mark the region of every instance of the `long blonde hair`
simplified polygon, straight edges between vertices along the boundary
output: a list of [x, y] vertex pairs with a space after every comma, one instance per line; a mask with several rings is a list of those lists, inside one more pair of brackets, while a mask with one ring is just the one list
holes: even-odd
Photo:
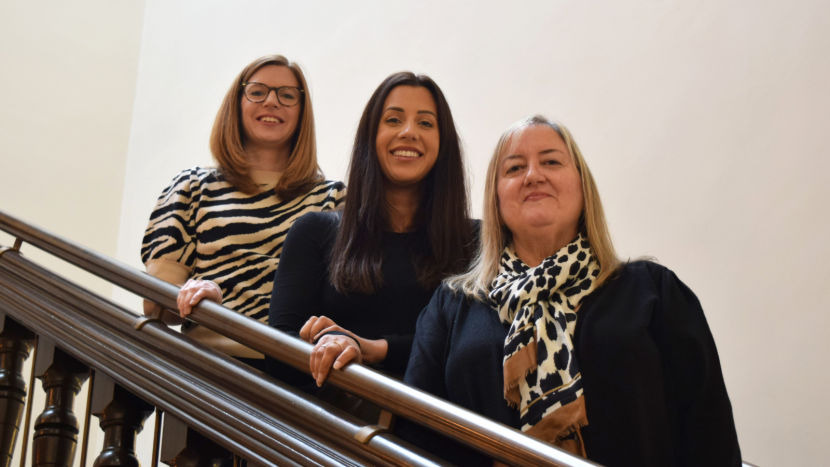
[[566, 144], [581, 179], [584, 204], [578, 227], [579, 231], [587, 236], [601, 270], [597, 283], [599, 287], [616, 272], [621, 263], [617, 256], [609, 234], [600, 196], [591, 172], [569, 130], [564, 126], [541, 115], [534, 115], [513, 124], [502, 135], [497, 144], [489, 164], [486, 179], [484, 209], [481, 225], [480, 246], [476, 257], [472, 262], [467, 272], [449, 278], [444, 282], [453, 290], [472, 297], [483, 298], [490, 292], [490, 284], [497, 277], [501, 255], [513, 237], [500, 216], [497, 188], [499, 162], [506, 151], [512, 137], [520, 130], [533, 125], [545, 125], [557, 132]]
[[240, 101], [242, 97], [242, 83], [248, 81], [253, 74], [262, 67], [270, 65], [285, 66], [292, 70], [304, 92], [299, 125], [292, 140], [292, 149], [289, 161], [278, 183], [274, 189], [277, 195], [284, 199], [290, 199], [309, 190], [325, 178], [317, 162], [316, 141], [314, 117], [310, 94], [304, 74], [298, 64], [289, 61], [282, 55], [267, 55], [252, 62], [241, 71], [227, 92], [215, 120], [210, 139], [210, 148], [215, 161], [225, 179], [243, 192], [252, 193], [258, 191], [258, 186], [249, 175], [250, 163], [249, 158], [244, 149], [244, 132], [240, 115]]

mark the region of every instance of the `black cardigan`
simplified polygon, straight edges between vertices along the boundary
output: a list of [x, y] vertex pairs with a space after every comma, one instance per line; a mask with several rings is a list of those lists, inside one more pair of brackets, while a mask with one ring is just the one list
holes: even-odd
[[[586, 298], [579, 312], [573, 340], [583, 379], [588, 426], [582, 430], [588, 459], [607, 466], [741, 466], [741, 457], [731, 409], [714, 342], [698, 299], [669, 269], [648, 261], [625, 264], [618, 276]], [[503, 396], [503, 345], [507, 332], [494, 309], [484, 303], [459, 296], [442, 285], [420, 317], [405, 382], [518, 430], [518, 412], [507, 405]], [[398, 420], [397, 435], [458, 465], [490, 465], [489, 459], [404, 420]]]

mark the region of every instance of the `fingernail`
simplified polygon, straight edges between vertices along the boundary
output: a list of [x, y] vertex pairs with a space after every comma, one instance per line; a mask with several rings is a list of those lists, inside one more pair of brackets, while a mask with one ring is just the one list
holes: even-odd
[[334, 369], [340, 369], [341, 365], [342, 366], [340, 362], [335, 362], [335, 364], [333, 366]]

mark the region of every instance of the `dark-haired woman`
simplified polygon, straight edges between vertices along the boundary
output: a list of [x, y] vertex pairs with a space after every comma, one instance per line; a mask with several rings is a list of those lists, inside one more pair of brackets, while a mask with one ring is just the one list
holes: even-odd
[[[148, 273], [182, 288], [178, 298], [179, 316], [166, 312], [163, 319], [172, 324], [180, 324], [200, 300], [209, 299], [259, 321], [266, 321], [272, 282], [286, 234], [293, 223], [305, 213], [335, 209], [346, 193], [342, 182], [325, 181], [317, 162], [313, 111], [305, 78], [299, 66], [278, 55], [269, 55], [253, 61], [235, 78], [216, 117], [210, 141], [211, 152], [218, 167], [187, 169], [178, 174], [160, 196], [146, 231], [141, 252]], [[264, 371], [263, 355], [204, 327], [187, 322], [182, 331], [192, 338]], [[145, 301], [145, 314], [159, 314], [158, 306]]]
[[[315, 344], [309, 367], [318, 386], [324, 381], [332, 367], [338, 369], [351, 360], [375, 365], [392, 374], [403, 374], [409, 358], [417, 317], [443, 279], [465, 269], [474, 249], [473, 224], [469, 219], [466, 182], [459, 140], [448, 104], [439, 87], [429, 77], [403, 72], [388, 77], [373, 94], [362, 115], [356, 135], [349, 171], [350, 190], [342, 213], [314, 213], [300, 218], [289, 233], [275, 277], [268, 324]], [[282, 367], [274, 375], [296, 385], [311, 383], [308, 377]]]

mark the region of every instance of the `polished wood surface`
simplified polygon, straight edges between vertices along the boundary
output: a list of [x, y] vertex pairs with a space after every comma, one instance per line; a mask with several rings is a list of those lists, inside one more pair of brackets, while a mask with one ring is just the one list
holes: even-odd
[[29, 357], [34, 344], [35, 335], [0, 311], [0, 467], [9, 467], [23, 414], [27, 392], [27, 385], [22, 373], [23, 364]]
[[186, 424], [176, 417], [165, 417], [161, 447], [160, 461], [172, 467], [234, 467], [234, 458], [233, 454], [217, 445], [194, 430], [188, 428]]
[[43, 389], [46, 393], [45, 408], [35, 421], [32, 449], [32, 466], [37, 467], [71, 467], [73, 462], [78, 442], [79, 425], [73, 409], [75, 398], [89, 375], [89, 368], [55, 346], [54, 342], [41, 337], [35, 368], [35, 376], [42, 381]]
[[104, 432], [104, 447], [94, 462], [93, 467], [139, 467], [139, 461], [136, 455], [136, 438], [143, 429], [144, 422], [154, 412], [155, 407], [126, 390], [104, 373], [97, 372], [92, 396], [91, 407], [92, 415], [100, 419], [100, 427]]

